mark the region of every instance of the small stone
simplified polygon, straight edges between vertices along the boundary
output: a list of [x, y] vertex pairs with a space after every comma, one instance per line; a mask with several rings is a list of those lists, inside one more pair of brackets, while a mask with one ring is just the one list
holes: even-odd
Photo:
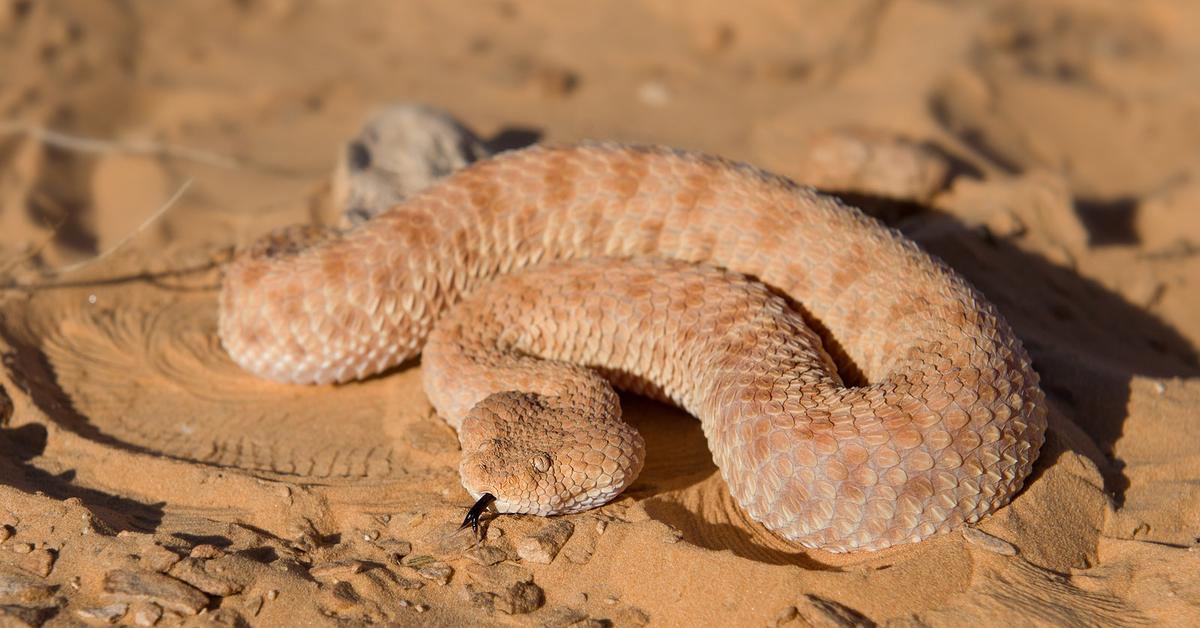
[[158, 622], [162, 617], [163, 611], [161, 607], [156, 604], [148, 602], [139, 602], [131, 605], [129, 612], [133, 619], [133, 623], [139, 626], [152, 626]]
[[46, 549], [38, 549], [33, 551], [20, 561], [20, 566], [30, 572], [43, 577], [49, 576], [57, 558], [57, 554], [54, 550]]
[[627, 606], [614, 615], [614, 619], [616, 624], [624, 626], [644, 626], [650, 623], [650, 615], [641, 609], [633, 606]]
[[0, 544], [12, 537], [15, 532], [14, 527], [7, 525], [2, 525], [0, 528]]
[[1007, 556], [1014, 556], [1018, 553], [1016, 547], [1004, 540], [972, 527], [964, 527], [962, 530], [962, 535], [969, 543], [986, 551], [997, 554]]
[[208, 594], [218, 596], [227, 596], [236, 594], [244, 588], [239, 584], [222, 577], [209, 573], [203, 561], [195, 558], [188, 558], [180, 561], [170, 569], [169, 574], [174, 577]]
[[481, 545], [467, 552], [466, 557], [481, 565], [488, 566], [494, 565], [509, 558], [508, 553], [500, 548], [490, 545]]
[[383, 539], [375, 544], [387, 553], [392, 560], [398, 563], [412, 552], [412, 546], [410, 542], [396, 539]]
[[404, 561], [405, 565], [415, 570], [417, 574], [423, 578], [445, 585], [449, 582], [454, 572], [453, 568], [446, 564], [430, 556], [420, 555], [418, 556], [409, 556]]
[[564, 606], [560, 606], [546, 609], [539, 614], [540, 624], [545, 628], [592, 628], [593, 624], [598, 627], [611, 624], [601, 624], [595, 621], [589, 622], [587, 614], [581, 610]]
[[27, 554], [33, 551], [34, 547], [32, 544], [26, 543], [14, 543], [10, 548], [14, 553], [23, 554]]
[[219, 548], [210, 544], [202, 544], [194, 547], [190, 553], [190, 557], [200, 559], [213, 559], [224, 555], [224, 551]]
[[423, 613], [429, 610], [430, 606], [426, 604], [418, 604], [412, 608], [418, 613]]
[[563, 519], [558, 519], [550, 522], [535, 533], [519, 540], [516, 548], [518, 556], [523, 560], [531, 563], [550, 564], [563, 546], [570, 538], [574, 531], [574, 527], [572, 523]]
[[602, 535], [606, 530], [608, 526], [608, 522], [604, 520], [597, 520], [596, 523], [595, 528], [597, 535]]
[[81, 609], [76, 611], [76, 615], [83, 619], [103, 622], [108, 623], [114, 623], [126, 613], [129, 605], [122, 603], [113, 604], [101, 607]]
[[278, 596], [278, 590], [272, 589], [267, 591], [265, 595], [267, 600], [275, 600]]
[[145, 601], [154, 602], [167, 609], [182, 613], [194, 615], [207, 605], [209, 600], [206, 595], [190, 585], [169, 576], [158, 573], [120, 569], [108, 572], [103, 579], [102, 590], [106, 596], [122, 602], [132, 602]]
[[181, 560], [180, 556], [174, 552], [156, 543], [141, 553], [139, 560], [140, 565], [153, 571], [164, 573]]
[[531, 612], [541, 607], [545, 600], [543, 590], [538, 586], [530, 582], [516, 582], [510, 586], [494, 600], [496, 609], [508, 614], [522, 614]]
[[352, 559], [318, 565], [312, 568], [309, 572], [312, 577], [317, 579], [338, 580], [348, 580], [350, 576], [362, 572], [366, 566], [364, 562]]
[[250, 614], [252, 616], [257, 616], [261, 609], [264, 603], [262, 596], [251, 596], [244, 601], [243, 606]]
[[356, 606], [360, 601], [360, 597], [350, 583], [342, 581], [321, 589], [322, 595], [322, 600], [327, 607], [339, 610], [345, 610]]
[[0, 568], [0, 603], [35, 604], [47, 601], [54, 595], [54, 587], [10, 568]]
[[409, 600], [401, 599], [398, 603], [399, 606], [405, 608], [411, 606], [411, 602]]
[[468, 584], [463, 588], [462, 597], [472, 606], [490, 613], [495, 610], [497, 594], [484, 590], [480, 590]]

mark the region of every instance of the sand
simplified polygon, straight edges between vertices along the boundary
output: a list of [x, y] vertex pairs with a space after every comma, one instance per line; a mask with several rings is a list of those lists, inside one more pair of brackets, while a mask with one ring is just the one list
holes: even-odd
[[[330, 624], [372, 621], [406, 624], [661, 625], [1120, 625], [1200, 623], [1200, 314], [1200, 5], [1182, 1], [879, 2], [694, 2], [561, 3], [79, 2], [0, 3], [0, 121], [0, 186], [0, 581], [0, 624]], [[346, 386], [301, 388], [256, 381], [229, 362], [214, 334], [219, 266], [233, 248], [285, 223], [336, 223], [331, 176], [344, 142], [375, 107], [404, 100], [446, 108], [495, 147], [589, 138], [662, 143], [743, 159], [841, 194], [908, 234], [961, 272], [1000, 307], [1034, 357], [1051, 405], [1048, 441], [1024, 492], [971, 530], [880, 553], [836, 555], [788, 546], [748, 519], [729, 498], [695, 421], [677, 410], [627, 395], [626, 413], [648, 439], [647, 469], [627, 494], [600, 510], [560, 519], [506, 516], [490, 521], [484, 542], [453, 532], [471, 501], [457, 481], [457, 438], [427, 404], [417, 364]], [[136, 230], [188, 179], [189, 190], [160, 220]], [[127, 244], [100, 260], [74, 267], [132, 235]]]

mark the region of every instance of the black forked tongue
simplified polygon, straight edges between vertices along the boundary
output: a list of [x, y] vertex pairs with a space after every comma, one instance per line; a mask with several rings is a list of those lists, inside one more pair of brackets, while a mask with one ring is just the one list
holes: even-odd
[[489, 493], [484, 493], [469, 510], [458, 531], [471, 527], [475, 535], [479, 537], [479, 518], [487, 508], [490, 505], [496, 500], [495, 496]]

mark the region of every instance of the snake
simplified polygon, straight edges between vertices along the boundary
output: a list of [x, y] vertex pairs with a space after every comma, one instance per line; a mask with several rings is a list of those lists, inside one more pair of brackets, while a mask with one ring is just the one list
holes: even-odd
[[294, 384], [339, 384], [377, 374], [421, 356], [422, 381], [434, 409], [459, 433], [462, 486], [477, 500], [467, 519], [483, 510], [551, 516], [578, 512], [610, 502], [635, 480], [646, 456], [643, 439], [623, 418], [613, 385], [679, 406], [699, 419], [712, 456], [736, 503], [769, 531], [803, 547], [838, 552], [871, 551], [920, 540], [973, 523], [1006, 504], [1021, 490], [1045, 439], [1047, 406], [1037, 374], [1021, 342], [995, 306], [956, 272], [898, 232], [837, 199], [751, 165], [703, 153], [656, 146], [587, 143], [531, 146], [472, 163], [349, 231], [301, 225], [266, 235], [225, 265], [219, 299], [218, 335], [232, 361], [258, 377]]

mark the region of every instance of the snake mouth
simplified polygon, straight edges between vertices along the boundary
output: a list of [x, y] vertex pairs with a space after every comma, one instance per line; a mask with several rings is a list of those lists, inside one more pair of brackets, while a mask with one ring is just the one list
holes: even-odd
[[479, 518], [483, 513], [492, 503], [496, 501], [496, 497], [490, 493], [484, 492], [469, 510], [458, 531], [471, 527], [475, 535], [479, 536]]

